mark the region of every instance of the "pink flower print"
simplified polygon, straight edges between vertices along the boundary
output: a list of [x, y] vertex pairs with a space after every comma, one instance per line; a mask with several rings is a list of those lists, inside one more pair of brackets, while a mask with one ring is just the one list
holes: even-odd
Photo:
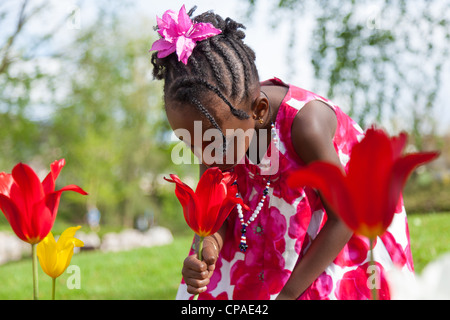
[[295, 172], [296, 168], [292, 166], [291, 162], [284, 155], [280, 153], [279, 158], [279, 166], [283, 168], [288, 173], [284, 174], [284, 173], [279, 175], [279, 179], [276, 183], [276, 187], [274, 186], [273, 194], [278, 197], [283, 199], [290, 204], [291, 204], [298, 198], [302, 195], [301, 189], [297, 188], [292, 188], [288, 186], [287, 181], [291, 173]]
[[[284, 268], [284, 260], [280, 252], [275, 248], [275, 244], [267, 242], [263, 245], [249, 247], [244, 260], [239, 261], [232, 267], [231, 274], [231, 284], [235, 286], [233, 295], [233, 299], [242, 300], [248, 299], [257, 300], [261, 300], [270, 299], [270, 296], [279, 292], [287, 281], [290, 275], [290, 271]], [[264, 249], [264, 254], [261, 253]]]
[[[200, 294], [198, 300], [229, 300], [228, 295], [226, 292], [222, 292], [215, 297], [210, 293], [209, 292], [205, 292]], [[192, 298], [193, 300], [193, 295]]]
[[[390, 299], [390, 294], [387, 280], [384, 274], [384, 269], [379, 263], [375, 262], [375, 269], [369, 268], [370, 264], [369, 261], [353, 270], [345, 273], [341, 279], [336, 284], [335, 294], [337, 299], [342, 300], [371, 300], [371, 285], [375, 285], [380, 288], [375, 287], [377, 290], [379, 299], [388, 300]], [[373, 277], [378, 277], [377, 279]]]
[[324, 272], [313, 282], [313, 283], [297, 300], [329, 300], [329, 294], [331, 293], [333, 286], [333, 282], [331, 277]]
[[367, 239], [357, 235], [353, 235], [349, 241], [338, 255], [334, 262], [336, 264], [340, 266], [352, 266], [361, 264], [365, 260], [366, 260], [369, 248], [369, 243]]
[[248, 266], [242, 261], [238, 261], [233, 267], [231, 281], [235, 286], [233, 294], [233, 299], [238, 300], [268, 300], [272, 294], [280, 292], [290, 275], [290, 271], [283, 269], [281, 270], [276, 268], [272, 268], [264, 266], [264, 269], [258, 266]]
[[381, 237], [382, 240], [388, 251], [391, 258], [393, 262], [398, 268], [402, 268], [407, 262], [407, 258], [408, 250], [404, 250], [401, 245], [400, 245], [389, 231], [386, 231]]

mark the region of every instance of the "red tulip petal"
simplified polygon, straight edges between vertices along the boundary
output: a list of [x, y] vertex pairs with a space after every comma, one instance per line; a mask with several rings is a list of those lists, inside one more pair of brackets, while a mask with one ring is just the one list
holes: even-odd
[[287, 183], [289, 187], [295, 188], [307, 186], [318, 190], [322, 193], [323, 197], [333, 205], [332, 201], [334, 197], [332, 194], [338, 190], [342, 190], [343, 179], [343, 175], [339, 168], [329, 163], [318, 161], [316, 161], [290, 175], [287, 180]]
[[185, 220], [190, 228], [196, 233], [198, 234], [199, 230], [199, 226], [197, 220], [197, 216], [202, 208], [198, 204], [197, 196], [192, 189], [186, 184], [181, 181], [177, 175], [172, 174], [169, 176], [173, 179], [164, 178], [166, 181], [171, 182], [176, 184], [175, 193], [179, 201], [183, 208], [183, 212]]
[[[241, 198], [236, 197], [237, 191], [237, 185], [234, 183], [237, 177], [234, 172], [221, 172], [221, 170], [217, 168], [211, 168], [207, 170], [210, 177], [205, 176], [205, 180], [201, 181], [206, 185], [210, 184], [209, 193], [204, 199], [209, 199], [205, 207], [207, 207], [207, 211], [199, 224], [204, 230], [208, 230], [208, 234], [212, 234], [218, 231], [234, 207], [239, 203], [247, 210], [251, 210], [248, 206], [244, 204]], [[197, 186], [196, 194], [199, 195], [199, 189], [203, 190]], [[207, 184], [206, 182], [208, 177], [210, 180]]]
[[197, 186], [195, 193], [199, 202], [199, 204], [202, 208], [202, 215], [197, 215], [199, 227], [204, 231], [211, 230], [216, 222], [221, 206], [227, 195], [227, 185], [223, 180], [224, 176], [221, 170], [216, 167], [210, 167], [202, 175]]
[[216, 192], [211, 194], [210, 198], [199, 198], [200, 205], [205, 209], [201, 211], [204, 215], [198, 216], [198, 223], [200, 228], [211, 233], [215, 233], [211, 231], [217, 223], [221, 218], [219, 217], [227, 195], [226, 187], [224, 184], [220, 184], [212, 189]]
[[[215, 193], [211, 190], [212, 188], [213, 187], [218, 186], [222, 181], [224, 179], [224, 175], [220, 169], [216, 167], [211, 167], [206, 170], [202, 175], [197, 185], [195, 192], [198, 196], [203, 196], [207, 197], [209, 193]], [[225, 175], [227, 176], [229, 180], [230, 175]]]
[[223, 224], [231, 212], [236, 206], [237, 203], [239, 203], [248, 210], [250, 211], [250, 208], [248, 206], [244, 205], [242, 199], [235, 196], [236, 192], [229, 192], [226, 198], [223, 202], [217, 215], [216, 220], [214, 226], [210, 229], [210, 234], [213, 234], [217, 232]]
[[170, 174], [170, 179], [165, 177], [164, 178], [165, 180], [169, 182], [178, 184], [184, 187], [184, 188], [191, 189], [193, 192], [192, 188], [183, 182], [181, 180], [178, 176], [174, 174]]
[[78, 186], [74, 185], [68, 185], [57, 191], [47, 194], [44, 199], [35, 204], [33, 208], [33, 213], [30, 218], [33, 228], [33, 232], [32, 236], [40, 241], [50, 232], [52, 228], [57, 215], [58, 210], [61, 196], [63, 192], [68, 191], [73, 191], [79, 193], [83, 195], [88, 195], [85, 191]]
[[29, 217], [27, 204], [25, 203], [23, 193], [19, 186], [18, 187], [17, 183], [13, 182], [11, 186], [10, 195], [9, 197], [14, 203], [17, 207], [19, 211], [22, 215], [24, 220], [28, 220], [28, 215]]
[[21, 240], [26, 241], [25, 233], [28, 233], [26, 225], [24, 225], [24, 221], [23, 216], [17, 207], [11, 199], [4, 195], [0, 193], [0, 207], [11, 227], [15, 233]]
[[61, 159], [53, 162], [50, 166], [51, 169], [49, 173], [43, 181], [42, 183], [44, 190], [45, 193], [48, 194], [54, 191], [55, 191], [55, 182], [59, 175], [62, 169], [65, 165], [65, 159]]
[[[43, 224], [52, 226], [56, 217], [62, 192], [69, 191], [73, 191], [83, 195], [88, 195], [83, 189], [78, 186], [74, 185], [69, 185], [64, 187], [59, 190], [46, 195], [45, 199], [36, 204], [35, 208], [36, 212], [42, 212], [48, 210], [46, 213], [48, 216], [40, 218], [43, 220], [42, 223]], [[51, 226], [49, 230], [51, 230]]]
[[408, 135], [406, 133], [402, 132], [399, 136], [391, 138], [391, 144], [393, 152], [393, 156], [394, 160], [399, 158], [401, 155], [406, 144]]
[[48, 194], [43, 202], [43, 203], [47, 209], [48, 208], [50, 215], [54, 221], [56, 218], [57, 213], [59, 206], [60, 200], [62, 193], [62, 191], [57, 191], [50, 194]]
[[[357, 225], [364, 225], [364, 233], [372, 227], [379, 229], [380, 222], [390, 217], [384, 217], [391, 214], [386, 211], [386, 204], [390, 195], [388, 192], [391, 170], [393, 163], [393, 150], [390, 139], [383, 130], [369, 129], [361, 142], [353, 147], [348, 169], [348, 184], [355, 207], [355, 217], [353, 217]], [[398, 140], [398, 146], [400, 146], [402, 140]]]
[[29, 238], [28, 242], [33, 243], [37, 243], [44, 239], [48, 234], [51, 230], [55, 221], [61, 195], [61, 192], [56, 192], [46, 196], [43, 200], [35, 204], [33, 209], [33, 213], [30, 219], [31, 224], [32, 228], [27, 236]]
[[[198, 221], [198, 217], [203, 215], [203, 208], [199, 205], [197, 197], [195, 196], [189, 201], [187, 205], [183, 207], [183, 213], [186, 221], [188, 225], [195, 233], [200, 234], [201, 226]], [[179, 192], [177, 196], [178, 197], [179, 195], [182, 191]]]
[[237, 174], [234, 172], [223, 172], [223, 177], [222, 182], [223, 182], [228, 186], [229, 186], [233, 185], [237, 178]]
[[[400, 197], [403, 188], [409, 176], [412, 172], [417, 167], [433, 160], [439, 156], [439, 152], [423, 152], [421, 153], [416, 153], [407, 155], [402, 158], [398, 159], [394, 164], [391, 175], [390, 185], [388, 191], [390, 195], [389, 200], [387, 204], [388, 210], [395, 212], [395, 208]], [[389, 225], [391, 221], [384, 221], [384, 225]]]
[[223, 202], [219, 203], [214, 206], [209, 206], [205, 211], [203, 208], [201, 215], [197, 215], [197, 218], [199, 229], [204, 235], [205, 236], [213, 233], [217, 231], [217, 230], [213, 231], [214, 228], [220, 219], [220, 215], [223, 204]]
[[30, 215], [33, 209], [33, 205], [38, 202], [44, 198], [44, 191], [41, 183], [38, 177], [31, 167], [23, 163], [19, 163], [13, 168], [12, 173], [13, 178], [21, 192], [21, 198], [19, 194], [13, 196], [13, 191], [16, 189], [12, 185], [11, 192], [11, 198], [14, 199], [16, 204], [18, 204], [16, 197], [20, 197], [26, 209], [27, 214]]
[[325, 200], [348, 225], [352, 229], [356, 228], [354, 217], [355, 213], [351, 195], [349, 193], [348, 187], [345, 179], [346, 179], [340, 168], [332, 164], [324, 162], [318, 161], [310, 164], [306, 167], [295, 172], [287, 180], [287, 182], [290, 187], [300, 187], [307, 186], [319, 190]]
[[3, 172], [1, 173], [0, 174], [0, 194], [2, 194], [6, 196], [9, 196], [10, 194], [11, 187], [13, 183], [14, 182], [11, 174], [8, 174]]
[[68, 185], [54, 192], [56, 192], [73, 191], [83, 195], [88, 195], [88, 193], [83, 190], [83, 189], [76, 185]]
[[176, 187], [175, 192], [178, 199], [183, 207], [187, 206], [189, 201], [191, 201], [191, 199], [195, 197], [195, 193], [190, 186], [189, 186], [181, 181], [177, 175], [171, 174], [170, 175], [171, 179], [164, 177], [165, 180], [169, 182], [177, 184], [176, 185]]

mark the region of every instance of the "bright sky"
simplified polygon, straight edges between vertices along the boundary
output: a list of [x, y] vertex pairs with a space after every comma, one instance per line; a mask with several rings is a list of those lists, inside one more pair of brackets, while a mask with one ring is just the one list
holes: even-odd
[[[276, 76], [286, 81], [291, 81], [295, 80], [296, 84], [302, 86], [308, 86], [308, 82], [312, 80], [312, 67], [308, 61], [307, 41], [305, 41], [303, 46], [299, 46], [298, 59], [298, 63], [306, 66], [302, 68], [303, 74], [293, 79], [289, 78], [289, 70], [285, 60], [289, 32], [287, 23], [281, 23], [280, 27], [275, 29], [269, 25], [268, 20], [274, 1], [260, 0], [257, 3], [257, 12], [254, 12], [253, 18], [250, 23], [245, 15], [248, 7], [246, 0], [229, 0], [225, 1], [197, 0], [190, 0], [182, 1], [178, 0], [156, 1], [138, 1], [138, 6], [142, 7], [145, 14], [153, 17], [157, 15], [161, 16], [165, 10], [170, 9], [178, 11], [184, 3], [187, 11], [195, 5], [198, 7], [194, 15], [202, 13], [206, 11], [211, 10], [220, 15], [224, 18], [229, 17], [244, 24], [247, 28], [245, 42], [256, 52], [257, 64], [261, 79], [267, 79]], [[305, 28], [311, 28], [311, 21], [305, 21], [301, 26]]]
[[[276, 76], [286, 81], [309, 90], [314, 90], [314, 82], [313, 68], [310, 62], [309, 48], [311, 44], [308, 38], [315, 22], [311, 19], [300, 19], [296, 20], [297, 33], [302, 38], [297, 41], [295, 48], [296, 57], [295, 64], [295, 76], [289, 71], [290, 67], [286, 60], [289, 33], [291, 29], [289, 17], [279, 22], [279, 27], [273, 28], [270, 24], [273, 19], [271, 10], [277, 1], [269, 0], [258, 0], [252, 21], [248, 21], [245, 15], [248, 7], [246, 0], [213, 1], [209, 0], [187, 0], [183, 1], [177, 0], [155, 1], [138, 0], [136, 5], [142, 8], [142, 14], [152, 16], [161, 16], [165, 10], [170, 9], [177, 11], [185, 3], [187, 11], [196, 4], [198, 6], [195, 15], [211, 9], [223, 17], [230, 17], [247, 26], [245, 40], [256, 53], [256, 63], [262, 80]], [[450, 109], [445, 102], [450, 100], [450, 72], [443, 72], [443, 84], [436, 101], [436, 105], [433, 109], [434, 117], [437, 121], [440, 132], [449, 131], [450, 123]], [[363, 21], [367, 20], [367, 28], [380, 27], [390, 27], [393, 23], [376, 15], [379, 11], [376, 0], [371, 5], [366, 7], [359, 15]], [[338, 101], [336, 97], [334, 101], [346, 112], [345, 101]], [[403, 106], [399, 101], [399, 107], [404, 113], [409, 114], [408, 106]], [[317, 93], [325, 95], [322, 91]], [[450, 68], [448, 62], [446, 68]]]
[[[295, 76], [290, 71], [291, 67], [286, 60], [289, 33], [292, 27], [289, 17], [280, 19], [278, 27], [274, 28], [270, 25], [274, 18], [272, 10], [276, 0], [258, 0], [256, 9], [250, 22], [246, 17], [248, 6], [248, 0], [167, 0], [163, 1], [151, 0], [137, 0], [131, 1], [134, 5], [133, 10], [127, 10], [123, 18], [132, 21], [140, 18], [155, 19], [156, 15], [161, 16], [168, 8], [177, 12], [184, 3], [187, 10], [197, 5], [196, 15], [208, 10], [213, 10], [224, 18], [230, 17], [237, 21], [245, 24], [247, 28], [245, 41], [256, 51], [256, 63], [262, 80], [276, 76], [286, 81], [309, 90], [314, 90], [313, 75], [313, 69], [310, 62], [309, 51], [310, 46], [309, 35], [314, 22], [312, 19], [297, 19], [296, 25], [299, 37], [295, 47]], [[81, 1], [75, 0], [52, 0], [52, 10], [42, 15], [40, 19], [29, 26], [30, 34], [41, 33], [54, 25], [74, 8], [79, 8], [79, 19], [77, 28], [67, 28], [58, 34], [60, 39], [56, 41], [60, 46], [70, 42], [83, 26], [89, 26], [95, 19], [99, 4], [107, 1], [96, 2], [85, 0]], [[450, 123], [450, 113], [446, 104], [441, 102], [450, 100], [448, 90], [442, 90], [437, 100], [437, 104], [435, 108], [435, 118], [439, 120], [442, 128], [446, 129]], [[360, 15], [362, 19], [369, 19], [377, 9], [375, 4]], [[12, 8], [18, 6], [21, 2], [11, 0], [3, 4]], [[450, 87], [450, 74], [444, 73], [444, 87]], [[10, 34], [9, 30], [2, 29], [0, 33], [0, 37]], [[346, 110], [345, 102], [333, 101]], [[31, 0], [31, 4], [36, 5], [45, 0]], [[156, 32], [153, 30], [148, 30], [149, 34]]]

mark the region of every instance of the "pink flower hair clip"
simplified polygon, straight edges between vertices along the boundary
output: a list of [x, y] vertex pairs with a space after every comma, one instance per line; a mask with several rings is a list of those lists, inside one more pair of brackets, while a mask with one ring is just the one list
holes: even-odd
[[158, 32], [162, 38], [155, 41], [149, 51], [158, 51], [157, 56], [159, 58], [163, 58], [174, 52], [176, 52], [178, 56], [178, 61], [182, 62], [186, 65], [189, 58], [198, 41], [201, 41], [214, 36], [220, 34], [221, 30], [217, 29], [210, 23], [194, 23], [187, 14], [184, 4], [177, 14], [172, 10], [168, 10], [163, 14], [162, 18], [157, 17]]

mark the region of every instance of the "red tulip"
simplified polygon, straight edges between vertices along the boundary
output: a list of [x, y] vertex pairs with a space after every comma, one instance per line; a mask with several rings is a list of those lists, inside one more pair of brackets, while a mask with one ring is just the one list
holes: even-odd
[[247, 208], [243, 203], [241, 198], [236, 197], [237, 190], [237, 186], [234, 182], [236, 178], [234, 173], [226, 172], [222, 173], [220, 169], [213, 167], [206, 170], [201, 177], [195, 192], [187, 185], [181, 181], [177, 175], [171, 174], [171, 179], [163, 178], [168, 181], [176, 184], [175, 193], [182, 206], [185, 219], [190, 228], [198, 235], [203, 238], [218, 231], [233, 208], [238, 203]]
[[424, 152], [411, 154], [403, 156], [401, 154], [406, 142], [407, 136], [404, 132], [397, 137], [390, 138], [382, 129], [370, 128], [361, 142], [354, 146], [350, 157], [347, 176], [338, 167], [329, 163], [317, 161], [291, 175], [288, 180], [288, 184], [292, 187], [298, 187], [307, 185], [320, 191], [327, 202], [354, 232], [372, 239], [383, 234], [391, 223], [403, 188], [409, 175], [417, 166], [427, 163], [438, 156], [438, 152]]
[[60, 199], [62, 192], [67, 191], [74, 191], [84, 195], [88, 194], [79, 187], [75, 185], [69, 185], [55, 192], [55, 182], [61, 170], [65, 164], [65, 160], [61, 159], [52, 163], [50, 172], [41, 183], [35, 172], [28, 165], [21, 163], [17, 164], [12, 170], [12, 174], [0, 173], [0, 207], [13, 230], [20, 239], [31, 244], [36, 244], [46, 237], [52, 228], [56, 217]]

